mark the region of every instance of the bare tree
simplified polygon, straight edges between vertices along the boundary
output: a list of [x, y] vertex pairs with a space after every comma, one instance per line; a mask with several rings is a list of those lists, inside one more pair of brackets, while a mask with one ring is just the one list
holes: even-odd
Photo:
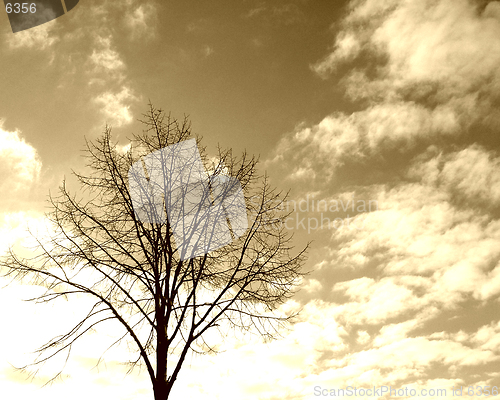
[[[94, 299], [92, 307], [72, 329], [54, 338], [37, 350], [39, 356], [31, 366], [39, 366], [62, 353], [68, 356], [75, 341], [104, 321], [117, 320], [123, 329], [121, 339], [132, 341], [136, 350], [130, 362], [130, 370], [137, 366], [145, 366], [151, 380], [156, 400], [167, 399], [189, 351], [203, 353], [215, 351], [213, 344], [205, 342], [205, 332], [218, 328], [221, 335], [226, 335], [231, 329], [256, 332], [268, 339], [275, 338], [280, 327], [290, 319], [291, 315], [277, 315], [276, 308], [292, 295], [300, 278], [306, 248], [291, 256], [290, 235], [281, 222], [284, 218], [281, 205], [286, 196], [271, 189], [267, 177], [257, 175], [257, 160], [244, 154], [239, 158], [233, 157], [232, 152], [220, 150], [215, 159], [208, 158], [199, 137], [195, 139], [205, 168], [208, 184], [195, 186], [196, 192], [165, 190], [158, 203], [158, 193], [146, 197], [145, 204], [150, 206], [140, 210], [136, 202], [140, 195], [152, 190], [154, 172], [144, 159], [151, 154], [163, 154], [162, 149], [188, 141], [192, 135], [188, 119], [180, 123], [152, 105], [142, 121], [147, 127], [142, 134], [133, 136], [129, 150], [118, 151], [108, 126], [100, 139], [87, 142], [85, 153], [90, 171], [86, 175], [73, 172], [81, 187], [78, 197], [70, 193], [64, 181], [57, 196], [50, 196], [51, 211], [47, 215], [54, 230], [48, 239], [36, 237], [37, 245], [29, 259], [21, 258], [12, 248], [0, 263], [8, 276], [46, 287], [45, 293], [31, 300], [38, 302], [50, 302], [62, 297], [69, 298], [84, 295]], [[186, 213], [186, 200], [192, 193], [205, 196], [199, 203], [208, 203], [218, 219], [224, 214], [231, 229], [231, 240], [214, 244], [196, 233], [199, 224], [210, 219], [199, 208], [190, 233], [197, 237], [198, 247], [192, 246], [185, 252], [172, 217], [182, 199], [182, 212]], [[247, 216], [238, 228], [226, 204], [220, 207], [229, 192], [235, 194], [235, 186], [244, 196], [244, 205]], [[147, 180], [145, 185], [132, 187], [133, 178], [140, 175]], [[163, 169], [166, 163], [156, 163]]]

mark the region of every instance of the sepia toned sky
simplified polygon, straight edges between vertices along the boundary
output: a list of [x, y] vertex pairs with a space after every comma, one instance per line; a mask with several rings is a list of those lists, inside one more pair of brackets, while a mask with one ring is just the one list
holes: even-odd
[[[311, 271], [283, 311], [301, 310], [298, 319], [280, 340], [265, 344], [257, 338], [226, 340], [218, 356], [190, 357], [174, 388], [173, 398], [232, 399], [314, 399], [319, 389], [381, 387], [448, 390], [446, 398], [453, 398], [452, 387], [495, 386], [500, 389], [500, 101], [500, 2], [483, 0], [221, 1], [81, 1], [71, 12], [46, 24], [13, 34], [5, 11], [0, 13], [0, 233], [2, 250], [17, 240], [29, 245], [26, 223], [32, 231], [44, 230], [45, 199], [73, 169], [82, 171], [85, 138], [96, 139], [109, 123], [119, 144], [126, 145], [128, 135], [142, 132], [138, 120], [150, 101], [178, 118], [189, 115], [195, 132], [202, 135], [210, 153], [220, 146], [261, 156], [261, 167], [279, 188], [290, 191], [288, 228], [294, 231], [297, 248], [312, 240], [305, 270]], [[146, 370], [126, 374], [127, 350], [125, 344], [107, 352], [99, 368], [92, 368], [116, 333], [114, 325], [101, 328], [84, 339], [69, 360], [63, 378], [48, 387], [40, 388], [58, 365], [49, 365], [31, 380], [11, 367], [30, 360], [30, 352], [70, 323], [85, 306], [84, 298], [75, 304], [35, 305], [21, 301], [39, 293], [40, 288], [13, 284], [0, 289], [0, 385], [7, 398], [152, 399], [152, 392]]]

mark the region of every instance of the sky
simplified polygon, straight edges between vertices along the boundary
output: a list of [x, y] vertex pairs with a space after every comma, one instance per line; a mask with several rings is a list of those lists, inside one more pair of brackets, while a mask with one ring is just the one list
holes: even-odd
[[[500, 2], [483, 0], [219, 1], [81, 1], [74, 9], [53, 21], [13, 34], [6, 12], [0, 12], [0, 169], [0, 241], [2, 249], [16, 242], [30, 244], [26, 229], [43, 230], [47, 196], [74, 170], [85, 168], [82, 152], [86, 139], [95, 140], [109, 124], [119, 145], [126, 145], [131, 134], [142, 132], [139, 120], [150, 102], [179, 118], [189, 114], [194, 132], [201, 135], [209, 153], [220, 146], [260, 156], [260, 167], [278, 188], [290, 191], [288, 229], [293, 231], [297, 249], [312, 240], [304, 270], [309, 271], [295, 296], [282, 307], [282, 311], [300, 311], [298, 318], [281, 339], [268, 343], [253, 340], [226, 340], [219, 356], [191, 357], [174, 387], [173, 398], [286, 400], [343, 397], [333, 390], [350, 387], [416, 390], [414, 398], [424, 398], [422, 390], [446, 389], [446, 395], [425, 398], [453, 398], [452, 388], [474, 388], [478, 399], [486, 396], [478, 386], [500, 387], [500, 162], [498, 132], [500, 124]], [[78, 308], [71, 304], [37, 305], [21, 301], [39, 293], [39, 287], [11, 284], [1, 289], [0, 386], [6, 398], [151, 399], [152, 392], [146, 370], [126, 374], [127, 349], [121, 346], [106, 353], [100, 368], [92, 368], [106, 347], [102, 344], [116, 333], [112, 325], [87, 336], [67, 364], [64, 377], [50, 386], [40, 388], [58, 365], [49, 365], [31, 380], [11, 367], [29, 360], [31, 350], [76, 318]], [[363, 395], [359, 398], [389, 398], [385, 395]]]

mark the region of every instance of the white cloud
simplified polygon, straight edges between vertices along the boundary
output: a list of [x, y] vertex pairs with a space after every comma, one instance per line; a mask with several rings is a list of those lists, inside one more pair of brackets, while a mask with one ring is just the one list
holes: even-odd
[[155, 5], [151, 3], [144, 3], [139, 5], [131, 12], [127, 13], [126, 19], [126, 23], [131, 30], [131, 37], [134, 39], [143, 39], [146, 37], [152, 37], [155, 35], [156, 23], [156, 15], [157, 11]]
[[26, 48], [39, 50], [43, 50], [55, 44], [59, 39], [53, 35], [50, 34], [56, 22], [54, 20], [35, 27], [18, 32], [14, 34], [10, 31], [7, 35], [7, 42], [10, 48], [14, 49], [19, 48]]
[[[498, 281], [498, 270], [492, 268], [491, 263], [500, 261], [500, 251], [497, 244], [500, 239], [500, 221], [470, 210], [456, 208], [449, 203], [451, 197], [446, 188], [439, 188], [417, 184], [405, 184], [387, 191], [381, 188], [378, 197], [379, 210], [364, 214], [364, 230], [340, 230], [334, 235], [334, 239], [343, 245], [335, 254], [332, 265], [350, 265], [356, 269], [364, 268], [368, 262], [376, 262], [379, 270], [391, 274], [427, 275], [427, 290], [432, 291], [441, 284], [442, 300], [451, 303], [463, 293], [469, 293], [478, 298], [485, 299], [500, 293], [500, 285]], [[379, 289], [368, 287], [365, 292], [373, 294]], [[403, 303], [410, 308], [413, 300], [407, 298]], [[363, 264], [358, 263], [360, 254], [367, 261]], [[390, 312], [396, 312], [400, 303]], [[345, 286], [346, 294], [350, 293]], [[413, 281], [418, 284], [418, 278]]]
[[299, 322], [294, 325], [292, 331], [282, 331], [286, 336], [278, 340], [265, 344], [257, 338], [252, 341], [245, 341], [230, 349], [213, 357], [206, 357], [193, 364], [194, 368], [180, 378], [179, 386], [173, 388], [178, 393], [190, 397], [203, 394], [204, 398], [211, 399], [229, 400], [236, 398], [246, 400], [254, 399], [263, 393], [270, 398], [280, 398], [285, 394], [287, 399], [303, 399], [310, 389], [303, 382], [314, 373], [325, 350], [339, 355], [346, 351], [345, 332], [332, 318], [327, 318], [331, 308], [322, 301], [313, 301], [306, 305], [299, 316]]
[[[373, 369], [391, 371], [387, 375], [379, 377], [379, 383], [394, 381], [400, 381], [421, 378], [423, 370], [432, 364], [438, 362], [448, 366], [458, 365], [463, 366], [479, 365], [498, 360], [499, 356], [494, 355], [491, 351], [471, 348], [451, 340], [430, 340], [424, 337], [408, 338], [388, 344], [382, 347], [359, 352], [354, 354], [346, 360], [350, 365], [354, 365], [358, 373]], [[349, 378], [355, 383], [358, 376], [349, 374]]]
[[318, 280], [314, 279], [308, 279], [306, 284], [303, 287], [304, 290], [309, 293], [312, 293], [320, 291], [322, 289], [322, 285]]
[[[377, 324], [384, 323], [394, 318], [406, 315], [410, 312], [420, 309], [425, 305], [425, 301], [417, 296], [413, 291], [409, 279], [405, 282], [403, 279], [393, 278], [385, 278], [379, 281], [368, 278], [362, 278], [336, 284], [333, 291], [340, 292], [348, 297], [350, 301], [338, 306], [335, 311], [335, 315], [337, 319], [345, 324]], [[425, 281], [423, 286], [420, 285], [416, 287], [420, 289], [425, 286]]]
[[349, 160], [365, 160], [382, 151], [391, 151], [397, 148], [400, 152], [412, 147], [419, 141], [424, 140], [431, 143], [438, 137], [445, 137], [455, 134], [460, 128], [459, 118], [455, 112], [447, 106], [437, 107], [433, 110], [414, 103], [400, 101], [396, 103], [386, 103], [373, 105], [365, 110], [353, 113], [349, 115], [339, 113], [326, 117], [318, 124], [312, 127], [301, 127], [292, 135], [285, 137], [280, 143], [275, 161], [284, 161], [291, 166], [290, 178], [311, 180], [317, 173], [323, 181], [326, 177], [332, 178], [335, 174], [335, 170]]
[[[3, 392], [6, 397], [24, 399], [35, 397], [44, 400], [56, 398], [72, 398], [80, 400], [87, 399], [89, 395], [99, 399], [103, 396], [125, 399], [149, 399], [151, 395], [151, 385], [147, 376], [139, 377], [135, 374], [126, 375], [127, 368], [119, 363], [127, 359], [128, 352], [124, 344], [119, 352], [107, 353], [100, 368], [92, 370], [105, 348], [106, 339], [111, 342], [112, 335], [106, 336], [106, 330], [98, 329], [99, 335], [87, 334], [72, 348], [72, 357], [68, 360], [63, 374], [64, 378], [45, 388], [40, 388], [49, 379], [57, 373], [64, 364], [64, 356], [56, 362], [48, 362], [31, 382], [27, 373], [23, 374], [15, 371], [12, 366], [21, 366], [34, 361], [33, 351], [54, 336], [66, 332], [83, 314], [88, 312], [91, 304], [83, 299], [74, 299], [69, 302], [43, 303], [37, 304], [23, 300], [42, 294], [45, 290], [36, 286], [28, 286], [12, 283], [4, 287], [9, 281], [1, 278], [0, 300], [3, 305], [8, 304], [0, 309], [0, 318], [4, 321], [0, 336], [0, 374]], [[74, 390], [84, 386], [86, 390]], [[59, 318], [64, 314], [64, 319]]]
[[[454, 195], [467, 201], [472, 204], [486, 205], [494, 207], [500, 205], [500, 158], [495, 153], [477, 145], [472, 145], [462, 150], [445, 155], [441, 154], [427, 160], [417, 159], [410, 168], [409, 173], [410, 177], [419, 179], [433, 186], [443, 186]], [[436, 152], [436, 148], [431, 151]]]
[[400, 341], [408, 337], [409, 333], [416, 328], [422, 325], [422, 322], [429, 318], [428, 315], [422, 318], [422, 314], [418, 314], [415, 318], [399, 323], [389, 324], [382, 327], [379, 333], [375, 339], [373, 343], [373, 347], [379, 347], [384, 346], [388, 344]]
[[117, 145], [117, 151], [122, 154], [124, 154], [131, 150], [131, 143], [127, 143], [129, 144], [121, 145]]
[[[335, 171], [350, 159], [366, 162], [381, 153], [397, 149], [401, 152], [409, 152], [421, 143], [438, 143], [444, 138], [461, 137], [474, 122], [493, 125], [500, 120], [495, 106], [500, 86], [500, 18], [500, 2], [490, 2], [482, 13], [468, 0], [412, 1], [385, 1], [367, 0], [351, 2], [348, 14], [341, 23], [333, 51], [312, 68], [325, 78], [340, 66], [354, 61], [352, 71], [343, 80], [347, 95], [352, 99], [369, 101], [367, 108], [350, 114], [338, 113], [331, 114], [312, 127], [299, 126], [294, 133], [282, 139], [276, 161], [286, 160], [290, 178], [308, 178], [319, 176], [326, 182], [335, 175]], [[361, 54], [367, 54], [374, 71], [369, 74], [358, 59]]]
[[335, 70], [340, 61], [344, 62], [353, 60], [358, 55], [361, 50], [361, 43], [354, 33], [345, 31], [341, 31], [338, 35], [335, 42], [335, 51], [329, 55], [321, 62], [316, 64], [312, 67], [315, 72], [326, 79], [331, 72]]
[[[419, 390], [426, 387], [452, 387], [463, 376], [465, 367], [492, 368], [499, 360], [498, 321], [491, 314], [492, 323], [475, 326], [474, 307], [468, 305], [497, 301], [500, 290], [500, 220], [493, 218], [485, 209], [469, 208], [451, 201], [460, 193], [466, 198], [478, 196], [489, 201], [496, 198], [496, 190], [493, 184], [498, 168], [494, 154], [474, 145], [461, 151], [433, 157], [425, 154], [411, 163], [407, 174], [420, 182], [402, 182], [397, 185], [379, 185], [371, 187], [371, 193], [379, 205], [377, 210], [355, 217], [366, 219], [362, 230], [341, 229], [333, 234], [331, 242], [323, 249], [325, 257], [321, 269], [313, 279], [321, 281], [321, 277], [331, 277], [335, 269], [341, 267], [372, 276], [352, 279], [334, 285], [333, 292], [341, 301], [329, 303], [317, 313], [326, 321], [333, 320], [348, 333], [346, 351], [324, 361], [319, 356], [316, 366], [317, 375], [310, 374], [304, 381], [327, 387], [336, 387], [389, 384], [393, 386], [414, 385]], [[445, 313], [468, 316], [468, 329], [474, 328], [473, 333], [438, 331], [433, 330], [437, 320], [446, 330], [448, 317]], [[454, 376], [449, 380], [436, 379], [434, 365]], [[478, 370], [477, 376], [467, 378], [480, 381], [484, 375]], [[470, 187], [461, 182], [471, 180]]]
[[[444, 333], [409, 337], [406, 335], [421, 324], [411, 322], [389, 325], [372, 335], [367, 330], [356, 330], [338, 323], [334, 317], [341, 312], [337, 305], [315, 300], [307, 304], [299, 317], [300, 321], [283, 339], [264, 345], [257, 342], [247, 343], [216, 356], [197, 360], [194, 368], [179, 380], [178, 393], [202, 394], [208, 399], [230, 399], [236, 397], [246, 400], [263, 393], [269, 398], [281, 398], [284, 394], [291, 399], [305, 399], [311, 397], [314, 386], [333, 388], [344, 388], [348, 386], [367, 387], [389, 385], [399, 388], [405, 386], [412, 387], [419, 391], [424, 388], [446, 388], [451, 395], [451, 386], [464, 383], [461, 373], [465, 367], [489, 365], [499, 360], [498, 349], [498, 322], [483, 326], [470, 335], [449, 335]], [[435, 365], [440, 365], [451, 374], [451, 378], [437, 378], [428, 376]], [[369, 347], [374, 338], [376, 347]], [[472, 377], [464, 377], [469, 384]]]
[[[107, 79], [96, 79], [104, 84], [110, 77], [114, 80], [119, 82], [124, 79], [123, 71], [125, 70], [125, 65], [117, 51], [112, 48], [111, 37], [96, 36], [96, 48], [94, 48], [92, 53], [89, 57], [90, 62], [93, 66], [92, 74], [104, 74]], [[96, 81], [95, 77], [92, 82]]]
[[358, 331], [358, 336], [357, 341], [361, 344], [365, 344], [369, 342], [371, 338], [368, 332], [364, 331]]
[[100, 110], [107, 122], [117, 127], [130, 123], [133, 119], [130, 110], [131, 103], [137, 100], [129, 84], [126, 83], [126, 66], [120, 55], [114, 48], [112, 41], [113, 36], [98, 35], [96, 38], [96, 47], [93, 52], [89, 57], [88, 61], [93, 68], [87, 72], [90, 74], [89, 84], [94, 85], [99, 92], [94, 95], [93, 102], [99, 106]]
[[3, 193], [12, 193], [21, 190], [27, 190], [37, 181], [40, 175], [42, 165], [38, 155], [36, 149], [30, 145], [20, 136], [18, 131], [13, 132], [2, 129], [3, 124], [0, 119], [0, 187]]
[[404, 85], [427, 81], [448, 83], [446, 90], [463, 93], [477, 85], [485, 85], [488, 77], [495, 77], [493, 83], [498, 84], [498, 71], [497, 66], [500, 59], [500, 2], [494, 1], [489, 3], [482, 14], [478, 14], [476, 6], [467, 0], [413, 1], [384, 1], [369, 0], [352, 2], [350, 12], [344, 21], [343, 28], [337, 36], [334, 51], [314, 67], [317, 71], [323, 73], [334, 70], [341, 64], [358, 56], [363, 49], [388, 57], [388, 63], [380, 72], [378, 79], [386, 80], [396, 89]]
[[[353, 224], [361, 221], [362, 229], [337, 229], [327, 241], [323, 230], [322, 244], [314, 252], [316, 267], [308, 287], [315, 281], [337, 280], [322, 307], [315, 310], [324, 321], [333, 321], [346, 332], [343, 352], [323, 353], [301, 383], [331, 387], [390, 384], [394, 386], [414, 385], [419, 387], [448, 386], [489, 380], [499, 360], [498, 322], [495, 315], [476, 315], [475, 310], [498, 303], [500, 291], [500, 222], [497, 215], [500, 202], [500, 159], [497, 152], [488, 149], [488, 138], [472, 136], [482, 128], [497, 131], [499, 119], [496, 110], [500, 85], [500, 2], [489, 2], [482, 11], [470, 0], [354, 0], [348, 6], [346, 16], [335, 25], [339, 28], [334, 49], [312, 68], [322, 77], [340, 79], [348, 98], [361, 108], [351, 113], [333, 112], [314, 125], [301, 124], [281, 140], [271, 165], [281, 168], [286, 177], [297, 182], [298, 193], [315, 192], [319, 197], [353, 191], [377, 201], [378, 209], [354, 216]], [[333, 76], [341, 70], [349, 70], [347, 77]], [[457, 331], [458, 317], [467, 320]]]
[[114, 93], [109, 91], [99, 95], [94, 99], [95, 103], [101, 107], [101, 111], [109, 123], [118, 127], [132, 122], [133, 119], [130, 110], [130, 103], [136, 100], [136, 98], [128, 87], [123, 87], [120, 92]]
[[28, 231], [29, 228], [33, 233], [46, 225], [46, 221], [44, 217], [41, 213], [33, 212], [20, 211], [18, 212], [14, 212], [0, 213], [0, 253], [3, 254], [11, 246], [18, 244], [27, 245], [32, 239]]
[[470, 338], [471, 342], [479, 345], [482, 349], [494, 351], [500, 351], [500, 321], [492, 322], [491, 324], [483, 326]]

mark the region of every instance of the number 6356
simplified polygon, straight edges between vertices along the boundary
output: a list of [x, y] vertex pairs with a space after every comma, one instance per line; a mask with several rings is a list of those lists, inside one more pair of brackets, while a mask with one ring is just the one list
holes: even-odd
[[31, 13], [35, 13], [36, 11], [36, 4], [34, 3], [28, 4], [30, 3], [16, 3], [10, 4], [12, 3], [7, 3], [6, 6], [6, 12], [9, 13], [13, 13], [11, 12], [18, 13], [26, 13], [30, 12]]

